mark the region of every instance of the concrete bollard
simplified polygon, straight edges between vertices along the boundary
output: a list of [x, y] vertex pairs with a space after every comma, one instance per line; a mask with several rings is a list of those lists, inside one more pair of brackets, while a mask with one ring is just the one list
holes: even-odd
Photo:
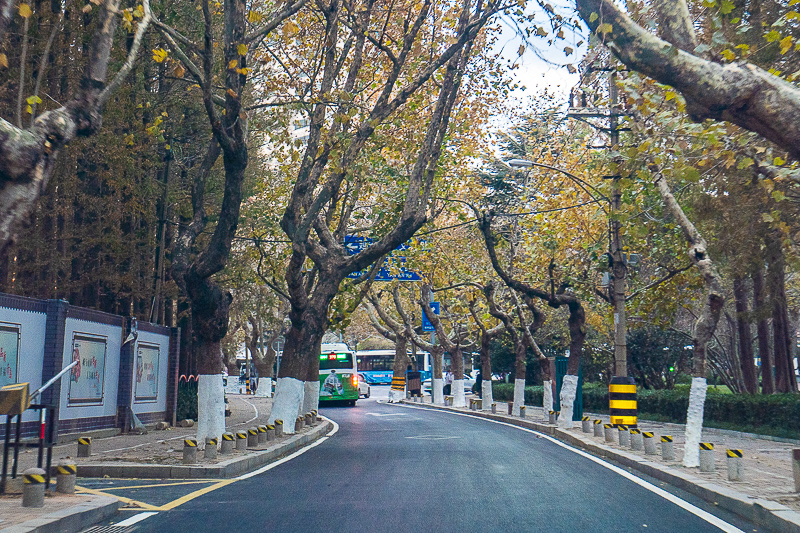
[[302, 416], [298, 416], [295, 421], [294, 430], [295, 428], [295, 433], [302, 431], [304, 424], [304, 417]]
[[703, 443], [702, 441], [699, 445], [699, 467], [701, 472], [715, 472], [714, 451], [714, 447], [712, 443]]
[[313, 422], [312, 421], [312, 415], [310, 412], [305, 414], [305, 425], [308, 426], [312, 426]]
[[743, 454], [741, 449], [727, 449], [727, 463], [728, 477], [729, 481], [744, 481], [743, 468]]
[[497, 404], [493, 402], [491, 405], [491, 412], [494, 414], [498, 413], [497, 412]]
[[220, 449], [220, 454], [225, 455], [229, 454], [233, 451], [235, 444], [235, 437], [233, 433], [223, 433], [222, 438]]
[[205, 442], [204, 455], [204, 459], [217, 459], [217, 451], [218, 439], [214, 437], [206, 437]]
[[518, 415], [522, 418], [525, 418], [526, 414], [526, 408], [524, 405], [520, 407], [520, 415]]
[[258, 435], [258, 431], [257, 427], [250, 427], [247, 432], [247, 447], [252, 448], [258, 446], [259, 440]]
[[793, 462], [792, 460], [793, 468], [793, 473], [795, 488], [795, 492], [800, 492], [800, 449], [793, 449], [792, 454]]
[[593, 435], [596, 437], [603, 437], [603, 424], [601, 419], [595, 419], [593, 423], [594, 431]]
[[44, 506], [45, 486], [45, 471], [38, 468], [30, 468], [23, 471], [24, 485], [23, 492], [22, 507], [40, 508]]
[[611, 424], [603, 424], [604, 434], [604, 439], [606, 443], [613, 443], [615, 439], [614, 438], [614, 426]]
[[508, 402], [507, 405], [508, 411], [508, 415], [512, 415], [513, 411], [513, 402]]
[[674, 445], [672, 436], [666, 435], [661, 435], [661, 446], [662, 456], [663, 460], [668, 461], [675, 461]]
[[318, 417], [318, 412], [317, 410], [313, 410], [311, 411], [312, 417], [312, 424], [316, 424]]
[[76, 465], [68, 461], [61, 461], [57, 467], [56, 488], [56, 492], [67, 494], [73, 494], [75, 490], [77, 467]]
[[483, 410], [483, 400], [480, 398], [474, 400], [476, 408], [476, 410], [480, 411]]
[[618, 431], [618, 444], [622, 447], [629, 448], [631, 440], [629, 430], [627, 426], [624, 425], [620, 425], [617, 427]]
[[590, 417], [586, 416], [585, 416], [583, 417], [582, 418], [582, 432], [585, 433], [591, 433], [592, 431], [592, 425]]
[[266, 443], [267, 439], [267, 427], [264, 425], [259, 425], [258, 428], [258, 443], [261, 444]]
[[266, 428], [266, 441], [269, 442], [275, 440], [276, 436], [275, 435], [275, 426], [273, 425], [267, 425]]
[[556, 424], [557, 422], [557, 414], [556, 412], [551, 410], [550, 412], [549, 410], [548, 417], [549, 415], [548, 423], [552, 424]]
[[653, 432], [642, 432], [643, 441], [644, 449], [646, 455], [657, 455], [656, 443], [656, 439]]
[[284, 422], [280, 419], [276, 419], [274, 422], [275, 430], [275, 436], [278, 437], [282, 437], [283, 435], [283, 426]]
[[444, 405], [447, 406], [452, 406], [453, 404], [453, 396], [451, 395], [446, 395], [444, 398]]
[[78, 441], [77, 452], [77, 457], [91, 457], [91, 445], [92, 441], [91, 437], [79, 437]]
[[471, 397], [469, 405], [470, 410], [475, 411], [476, 409], [476, 404], [475, 399], [472, 399]]
[[240, 432], [242, 431], [236, 433], [236, 450], [245, 450], [247, 446], [247, 432]]
[[197, 461], [197, 440], [193, 438], [184, 438], [183, 459], [183, 464], [195, 464]]
[[639, 451], [643, 451], [643, 438], [641, 430], [634, 428], [630, 428], [630, 445], [632, 450]]

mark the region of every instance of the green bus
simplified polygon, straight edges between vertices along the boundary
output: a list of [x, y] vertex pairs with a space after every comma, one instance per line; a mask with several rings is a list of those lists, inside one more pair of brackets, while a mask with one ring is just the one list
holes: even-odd
[[345, 343], [327, 343], [321, 345], [320, 366], [320, 402], [327, 401], [346, 402], [353, 407], [359, 397], [357, 364], [354, 352], [349, 349]]

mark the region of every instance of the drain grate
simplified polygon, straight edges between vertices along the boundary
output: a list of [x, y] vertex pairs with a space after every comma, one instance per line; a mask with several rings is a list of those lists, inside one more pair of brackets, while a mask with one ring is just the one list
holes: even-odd
[[90, 528], [83, 531], [82, 533], [126, 533], [131, 532], [133, 528], [129, 526], [120, 526], [111, 525], [107, 526], [94, 526]]

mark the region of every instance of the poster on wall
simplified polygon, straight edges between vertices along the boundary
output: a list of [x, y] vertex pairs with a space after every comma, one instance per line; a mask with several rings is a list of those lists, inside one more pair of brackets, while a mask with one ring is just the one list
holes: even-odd
[[16, 383], [18, 378], [19, 354], [20, 325], [16, 324], [12, 324], [0, 323], [0, 387], [11, 384]]
[[156, 401], [158, 393], [158, 371], [160, 355], [160, 349], [159, 345], [140, 343], [137, 350], [136, 367], [135, 396], [135, 401]]
[[103, 398], [104, 370], [106, 357], [107, 337], [75, 332], [73, 336], [72, 351], [72, 361], [78, 361], [77, 365], [71, 369], [69, 384], [68, 404], [102, 404]]

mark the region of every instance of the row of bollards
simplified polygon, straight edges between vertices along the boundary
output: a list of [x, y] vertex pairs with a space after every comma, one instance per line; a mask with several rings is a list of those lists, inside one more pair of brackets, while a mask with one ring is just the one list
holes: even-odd
[[[629, 448], [635, 451], [644, 451], [646, 455], [657, 455], [657, 438], [653, 432], [642, 431], [637, 428], [630, 428], [624, 425], [604, 424], [601, 419], [596, 419], [592, 422], [587, 416], [582, 418], [582, 432], [591, 433], [596, 437], [602, 437], [607, 444], [617, 442], [619, 446]], [[743, 481], [743, 450], [729, 449], [727, 455], [728, 480], [733, 481]], [[699, 468], [701, 472], [715, 472], [714, 449], [713, 443], [699, 443]], [[675, 461], [674, 443], [672, 435], [661, 435], [660, 439], [662, 460], [667, 461]], [[800, 492], [800, 450], [795, 450], [796, 466], [796, 481], [797, 491]]]
[[[40, 508], [44, 506], [44, 502], [46, 487], [46, 472], [39, 468], [29, 468], [23, 472], [23, 479], [24, 483], [23, 490], [22, 507]], [[65, 494], [74, 494], [76, 481], [77, 465], [67, 462], [62, 462], [57, 466], [56, 487], [56, 491]]]

